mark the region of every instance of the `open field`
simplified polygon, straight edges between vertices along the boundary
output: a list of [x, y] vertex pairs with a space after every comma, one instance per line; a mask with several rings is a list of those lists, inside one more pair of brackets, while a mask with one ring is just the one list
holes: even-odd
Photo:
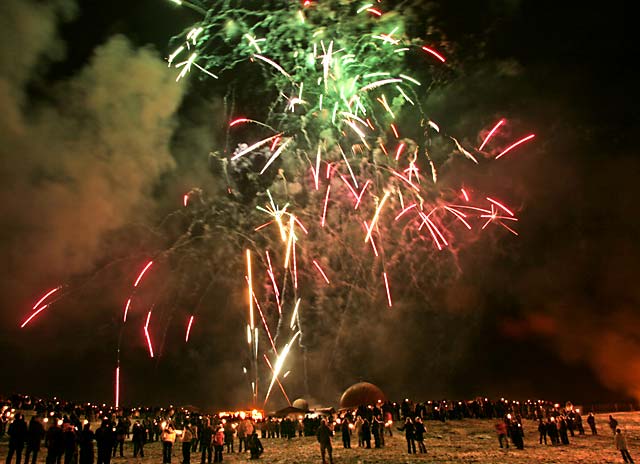
[[[426, 436], [427, 454], [407, 455], [405, 437], [395, 430], [393, 437], [385, 436], [386, 446], [381, 449], [363, 449], [356, 446], [349, 450], [343, 450], [339, 433], [334, 438], [334, 462], [360, 464], [388, 463], [392, 464], [417, 463], [475, 463], [500, 464], [508, 462], [513, 464], [548, 463], [619, 463], [623, 462], [613, 443], [613, 438], [607, 422], [608, 415], [602, 414], [597, 416], [598, 436], [592, 436], [587, 430], [587, 435], [570, 437], [571, 445], [563, 446], [540, 445], [538, 441], [537, 424], [531, 421], [525, 421], [525, 450], [518, 450], [512, 447], [504, 450], [499, 448], [492, 420], [467, 420], [442, 423], [430, 421], [426, 422], [428, 431]], [[288, 440], [282, 439], [262, 439], [266, 451], [260, 460], [267, 463], [302, 464], [321, 462], [318, 444], [312, 436]], [[626, 431], [632, 457], [640, 454], [640, 412], [614, 413], [621, 426]], [[161, 445], [156, 442], [145, 445], [145, 458], [132, 458], [132, 444], [127, 442], [125, 446], [125, 457], [112, 459], [113, 464], [131, 463], [148, 464], [158, 464], [162, 462]], [[249, 462], [248, 454], [224, 454], [224, 462], [231, 463]], [[182, 463], [181, 443], [174, 444], [172, 464]], [[0, 459], [4, 459], [7, 452], [6, 435], [0, 445]], [[46, 450], [42, 450], [37, 463], [44, 463]], [[200, 455], [192, 455], [191, 463], [196, 464], [200, 462]]]

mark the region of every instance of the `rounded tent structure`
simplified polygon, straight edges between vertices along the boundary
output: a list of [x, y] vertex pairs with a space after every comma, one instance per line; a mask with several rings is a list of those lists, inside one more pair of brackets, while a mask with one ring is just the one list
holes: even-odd
[[309, 411], [309, 407], [308, 403], [305, 399], [299, 398], [295, 400], [294, 400], [292, 404], [293, 407], [299, 409], [303, 411]]
[[359, 382], [346, 389], [342, 395], [340, 401], [340, 408], [345, 409], [356, 408], [360, 406], [374, 405], [380, 402], [386, 402], [386, 397], [380, 388], [373, 384], [368, 382]]

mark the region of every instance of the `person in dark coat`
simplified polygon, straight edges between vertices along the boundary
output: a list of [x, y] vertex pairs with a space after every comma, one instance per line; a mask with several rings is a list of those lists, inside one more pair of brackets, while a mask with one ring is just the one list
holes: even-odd
[[417, 416], [414, 423], [415, 430], [414, 435], [415, 433], [415, 440], [418, 444], [418, 447], [421, 453], [426, 453], [426, 447], [424, 443], [424, 436], [426, 429], [421, 418]]
[[94, 464], [94, 432], [90, 428], [90, 424], [86, 423], [83, 428], [78, 437], [79, 451], [79, 464]]
[[558, 419], [558, 429], [560, 437], [561, 442], [564, 446], [569, 444], [568, 431], [568, 425], [566, 420], [563, 416]]
[[118, 422], [115, 432], [115, 439], [112, 453], [112, 457], [116, 457], [117, 450], [119, 446], [119, 451], [120, 457], [124, 457], [123, 451], [124, 443], [128, 430], [127, 423], [121, 418]]
[[364, 419], [364, 421], [362, 425], [362, 437], [364, 444], [367, 449], [371, 449], [371, 427], [368, 419]]
[[109, 421], [105, 419], [95, 433], [95, 437], [97, 446], [97, 464], [110, 464], [113, 446], [115, 441], [115, 437], [113, 429]]
[[517, 449], [524, 449], [524, 442], [523, 440], [524, 434], [521, 423], [518, 420], [512, 419], [509, 426], [509, 432], [512, 442]]
[[250, 459], [259, 459], [260, 455], [264, 452], [263, 446], [255, 430], [248, 438], [246, 443], [246, 447], [250, 452]]
[[37, 458], [40, 448], [42, 440], [45, 434], [44, 427], [39, 417], [37, 415], [32, 417], [29, 423], [26, 443], [25, 464], [29, 464], [29, 458], [31, 455], [32, 459], [31, 464], [36, 464]]
[[383, 432], [382, 424], [378, 417], [374, 416], [371, 423], [371, 432], [373, 436], [374, 440], [374, 448], [381, 448], [381, 442], [380, 437]]
[[350, 425], [349, 419], [345, 417], [342, 422], [341, 425], [341, 430], [343, 446], [346, 449], [352, 448], [350, 446], [350, 437], [351, 433], [349, 425]]
[[576, 410], [575, 419], [575, 424], [579, 434], [581, 435], [585, 435], [585, 430], [584, 430], [582, 418], [581, 414], [577, 411]]
[[132, 428], [133, 455], [134, 459], [140, 455], [140, 457], [144, 457], [144, 447], [146, 435], [144, 427], [140, 423], [139, 421], [136, 421]]
[[540, 418], [538, 426], [539, 436], [539, 443], [542, 444], [544, 439], [544, 443], [546, 446], [547, 442], [547, 427], [545, 423], [543, 422], [542, 418]]
[[200, 435], [201, 459], [201, 464], [205, 464], [205, 459], [208, 464], [211, 464], [212, 460], [212, 447], [213, 429], [212, 429], [208, 419], [202, 424]]
[[15, 453], [16, 456], [16, 463], [21, 464], [22, 454], [28, 434], [28, 428], [22, 414], [16, 414], [13, 422], [9, 425], [7, 433], [9, 436], [9, 446], [6, 463], [10, 464]]
[[595, 417], [593, 413], [590, 413], [587, 419], [587, 422], [591, 430], [592, 435], [597, 435], [597, 430], [596, 426]]
[[618, 425], [618, 421], [610, 415], [609, 418], [609, 425], [614, 435], [616, 434], [616, 430]]
[[63, 423], [64, 454], [64, 464], [72, 464], [77, 458], [77, 440], [75, 427], [70, 423]]
[[330, 428], [329, 428], [325, 419], [323, 419], [320, 425], [317, 430], [316, 435], [318, 443], [319, 441], [321, 454], [323, 464], [326, 464], [325, 456], [328, 452], [329, 459], [329, 463], [333, 464], [332, 453], [332, 448], [331, 437], [333, 433]]
[[547, 425], [547, 433], [550, 439], [551, 439], [552, 445], [558, 445], [560, 440], [559, 441], [559, 436], [558, 427], [554, 418], [552, 416], [547, 422], [546, 427]]
[[409, 454], [416, 454], [415, 437], [415, 427], [410, 417], [407, 417], [402, 427], [398, 428], [399, 431], [404, 431], [408, 449]]
[[63, 453], [64, 455], [64, 438], [62, 429], [58, 424], [56, 418], [52, 418], [51, 423], [45, 435], [45, 445], [47, 448], [46, 464], [61, 464]]

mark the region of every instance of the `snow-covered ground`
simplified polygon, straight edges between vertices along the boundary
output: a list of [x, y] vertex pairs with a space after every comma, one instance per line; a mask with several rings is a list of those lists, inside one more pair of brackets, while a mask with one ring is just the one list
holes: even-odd
[[[608, 425], [608, 415], [603, 414], [596, 416], [599, 435], [593, 437], [587, 427], [586, 435], [570, 437], [570, 445], [560, 446], [542, 445], [538, 443], [537, 423], [525, 420], [525, 449], [500, 449], [494, 430], [494, 420], [467, 420], [442, 423], [430, 421], [425, 422], [428, 430], [426, 438], [427, 454], [407, 455], [406, 443], [401, 432], [394, 431], [393, 437], [385, 436], [386, 446], [381, 449], [363, 449], [357, 447], [357, 439], [352, 441], [353, 449], [343, 450], [339, 433], [334, 438], [334, 462], [360, 464], [387, 463], [395, 464], [406, 463], [466, 463], [509, 464], [574, 463], [588, 464], [595, 463], [623, 463], [622, 458], [613, 443], [613, 437]], [[305, 464], [321, 462], [319, 448], [314, 438], [304, 437], [290, 440], [278, 439], [262, 439], [265, 451], [260, 461], [267, 463]], [[619, 421], [619, 426], [626, 431], [632, 457], [640, 457], [640, 412], [615, 413], [614, 417]], [[158, 464], [162, 462], [160, 443], [150, 443], [145, 446], [145, 458], [133, 459], [131, 442], [125, 444], [125, 458], [114, 458], [111, 463], [118, 464], [123, 463]], [[224, 454], [224, 462], [232, 463], [249, 462], [249, 455]], [[175, 443], [172, 464], [182, 464], [181, 443]], [[7, 451], [6, 435], [0, 446], [0, 459], [4, 459]], [[200, 454], [192, 454], [191, 463], [196, 464], [200, 462]], [[44, 463], [46, 452], [43, 448], [37, 462]]]

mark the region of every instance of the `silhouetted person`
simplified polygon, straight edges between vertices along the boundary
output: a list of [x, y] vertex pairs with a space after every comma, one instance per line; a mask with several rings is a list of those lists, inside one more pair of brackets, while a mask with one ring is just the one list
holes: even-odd
[[350, 424], [349, 420], [345, 417], [341, 424], [341, 431], [343, 446], [346, 450], [350, 448], [350, 435], [351, 431], [349, 426]]
[[610, 415], [609, 418], [609, 425], [614, 435], [616, 434], [617, 427], [618, 425], [618, 421]]
[[77, 455], [77, 439], [75, 427], [70, 423], [64, 423], [63, 426], [64, 450], [64, 464], [71, 464], [74, 462]]
[[405, 431], [405, 436], [407, 443], [408, 453], [411, 454], [411, 453], [416, 454], [415, 437], [415, 428], [413, 423], [410, 417], [407, 417], [402, 427], [398, 428], [399, 431]]
[[546, 446], [547, 442], [547, 425], [543, 422], [542, 417], [539, 421], [538, 427], [539, 435], [539, 443], [542, 444], [544, 440], [544, 443]]
[[558, 428], [561, 442], [564, 446], [569, 444], [568, 431], [567, 421], [562, 417], [560, 417], [558, 421]]
[[585, 431], [583, 425], [582, 417], [580, 413], [576, 411], [575, 418], [575, 424], [578, 431], [579, 435], [584, 435]]
[[321, 454], [323, 464], [326, 464], [325, 456], [328, 452], [329, 459], [329, 463], [333, 464], [332, 455], [332, 445], [331, 440], [332, 432], [328, 426], [326, 421], [324, 418], [317, 430], [316, 435], [318, 443], [319, 441]]
[[[224, 434], [225, 440], [224, 442], [226, 446], [226, 453], [234, 453], [234, 430], [231, 423], [228, 422], [224, 424]], [[280, 434], [279, 422], [278, 422], [277, 432], [278, 438]], [[274, 426], [274, 430], [276, 430], [275, 428]]]
[[250, 451], [250, 459], [259, 459], [260, 455], [264, 452], [263, 446], [255, 430], [248, 438], [246, 444], [247, 449]]
[[138, 420], [133, 424], [132, 431], [133, 453], [134, 458], [139, 456], [144, 458], [144, 447], [146, 436], [145, 430]]
[[362, 436], [363, 442], [366, 448], [369, 449], [371, 448], [371, 427], [369, 422], [368, 419], [364, 419], [364, 421], [362, 427]]
[[621, 429], [617, 428], [615, 432], [615, 442], [616, 448], [620, 451], [622, 456], [625, 463], [633, 464], [634, 462], [630, 454], [629, 453], [626, 438], [624, 434], [622, 434]]
[[426, 429], [421, 418], [417, 416], [414, 423], [415, 431], [415, 440], [418, 444], [418, 447], [421, 453], [426, 453], [426, 447], [424, 443], [424, 436]]
[[56, 418], [52, 418], [51, 423], [45, 435], [45, 445], [47, 448], [46, 464], [60, 464], [64, 453], [64, 438], [62, 429], [58, 426]]
[[558, 427], [554, 418], [552, 417], [548, 420], [547, 425], [547, 433], [550, 439], [551, 439], [552, 445], [558, 445], [559, 443], [559, 436]]
[[7, 433], [9, 436], [9, 446], [6, 463], [10, 464], [15, 453], [16, 456], [16, 463], [21, 464], [23, 450], [27, 439], [28, 432], [28, 428], [22, 414], [16, 414], [13, 422], [9, 425]]
[[33, 416], [29, 423], [27, 434], [25, 458], [25, 464], [29, 464], [29, 458], [31, 455], [32, 459], [31, 464], [36, 464], [37, 458], [40, 448], [42, 440], [45, 435], [44, 427], [39, 417], [37, 416]]
[[512, 420], [509, 429], [509, 433], [511, 437], [512, 442], [517, 449], [524, 449], [524, 445], [523, 436], [524, 436], [522, 426], [517, 420]]
[[94, 438], [94, 433], [90, 429], [90, 424], [88, 423], [84, 425], [83, 430], [79, 434], [78, 438], [79, 450], [79, 464], [93, 464], [94, 460], [94, 448], [93, 444]]
[[587, 422], [591, 430], [592, 435], [597, 435], [597, 430], [596, 426], [595, 417], [593, 413], [590, 413], [587, 419]]
[[115, 438], [114, 432], [109, 421], [105, 419], [102, 422], [100, 427], [95, 431], [95, 437], [97, 448], [97, 464], [110, 464], [113, 446], [114, 446]]
[[117, 452], [119, 446], [119, 451], [120, 457], [124, 457], [123, 450], [124, 443], [126, 435], [128, 431], [128, 428], [125, 421], [121, 418], [118, 422], [115, 432], [115, 440], [113, 448], [113, 452], [112, 457], [115, 457]]
[[205, 459], [208, 464], [211, 464], [212, 460], [212, 450], [213, 430], [208, 420], [203, 424], [200, 433], [201, 461], [201, 464], [205, 464]]

